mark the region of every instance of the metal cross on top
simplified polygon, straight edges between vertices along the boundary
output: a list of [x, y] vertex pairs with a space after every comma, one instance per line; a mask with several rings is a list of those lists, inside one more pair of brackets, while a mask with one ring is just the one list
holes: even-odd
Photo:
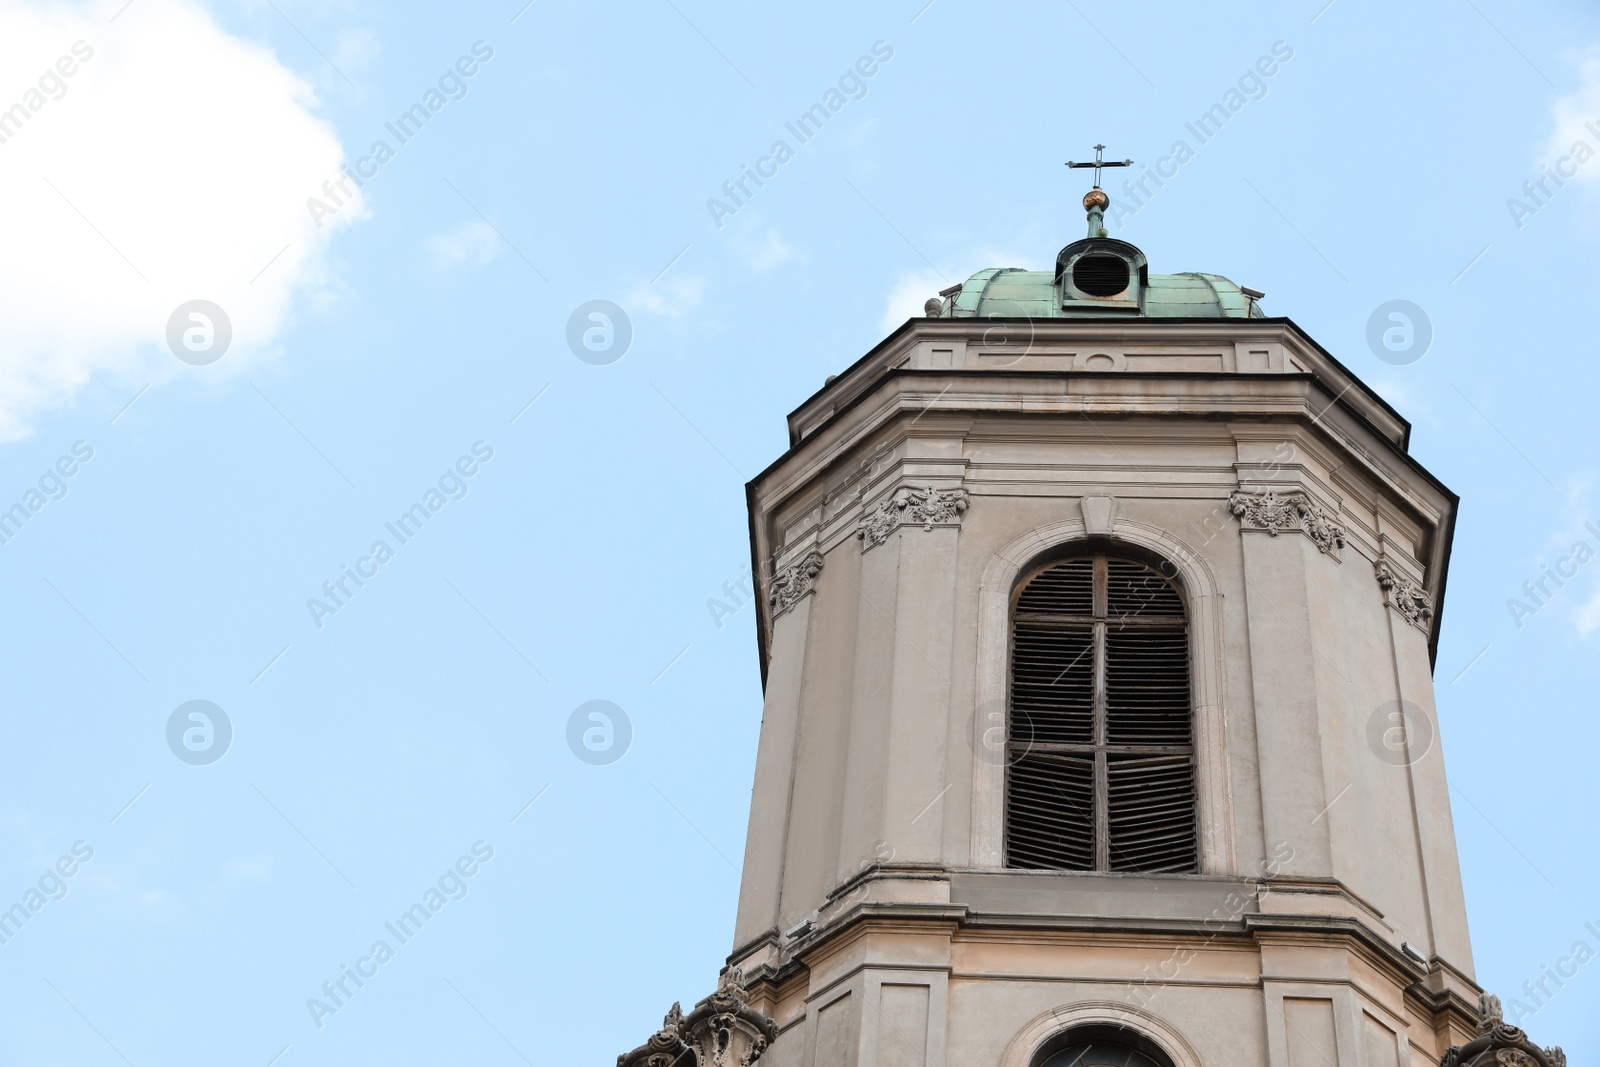
[[1121, 162], [1103, 161], [1102, 156], [1105, 147], [1102, 143], [1095, 145], [1096, 157], [1093, 162], [1079, 162], [1067, 161], [1066, 166], [1073, 169], [1094, 168], [1094, 188], [1100, 188], [1100, 173], [1102, 168], [1129, 167], [1134, 162], [1130, 159]]

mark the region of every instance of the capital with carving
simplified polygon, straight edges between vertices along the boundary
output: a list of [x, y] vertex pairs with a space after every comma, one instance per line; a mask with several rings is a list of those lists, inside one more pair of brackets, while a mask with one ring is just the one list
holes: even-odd
[[880, 502], [858, 520], [858, 536], [862, 541], [863, 552], [884, 543], [897, 528], [909, 525], [921, 525], [927, 532], [938, 526], [957, 526], [970, 502], [970, 493], [964, 488], [945, 489], [904, 486]]
[[685, 1043], [686, 1030], [680, 1004], [675, 1002], [663, 1022], [662, 1028], [641, 1046], [618, 1057], [617, 1067], [679, 1067], [681, 1058], [689, 1046]]
[[755, 1062], [777, 1037], [777, 1024], [771, 1017], [749, 1005], [750, 993], [743, 983], [742, 972], [737, 968], [730, 968], [722, 974], [717, 990], [697, 1005], [684, 1021], [688, 1044], [694, 1049], [700, 1067], [746, 1067]]
[[1451, 1046], [1441, 1059], [1441, 1067], [1566, 1067], [1566, 1056], [1559, 1046], [1542, 1049], [1533, 1043], [1520, 1028], [1505, 1023], [1499, 998], [1486, 993], [1480, 997], [1480, 1020], [1477, 1037], [1463, 1046]]
[[1433, 613], [1431, 595], [1417, 583], [1390, 566], [1387, 560], [1380, 558], [1375, 565], [1375, 576], [1383, 591], [1386, 603], [1396, 610], [1412, 624], [1426, 633], [1429, 629]]
[[1242, 528], [1265, 530], [1274, 537], [1284, 530], [1296, 530], [1302, 532], [1316, 544], [1319, 550], [1339, 562], [1339, 552], [1346, 544], [1346, 530], [1335, 522], [1328, 510], [1298, 491], [1280, 494], [1272, 490], [1257, 492], [1238, 490], [1229, 495], [1229, 511], [1240, 520]]
[[805, 596], [813, 592], [815, 578], [823, 566], [824, 558], [820, 552], [810, 551], [795, 562], [778, 570], [773, 576], [769, 589], [769, 602], [771, 609], [771, 616], [774, 620], [791, 609]]

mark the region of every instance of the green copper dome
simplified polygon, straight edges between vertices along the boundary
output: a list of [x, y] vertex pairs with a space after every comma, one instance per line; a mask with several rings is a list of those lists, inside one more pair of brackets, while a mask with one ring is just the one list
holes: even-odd
[[[972, 275], [939, 315], [946, 318], [997, 317], [1083, 317], [1093, 309], [1064, 308], [1051, 272], [1027, 271], [1020, 268], [990, 268]], [[1223, 276], [1189, 271], [1173, 275], [1150, 275], [1140, 310], [1143, 317], [1230, 318], [1264, 317], [1264, 313], [1243, 294], [1239, 286]]]
[[956, 290], [945, 290], [946, 299], [934, 317], [951, 318], [1236, 318], [1265, 317], [1254, 298], [1235, 283], [1219, 275], [1194, 272], [1165, 275], [1149, 275], [1144, 255], [1132, 244], [1105, 237], [1092, 237], [1065, 247], [1058, 257], [1056, 271], [1030, 271], [1019, 268], [990, 268], [974, 274]]

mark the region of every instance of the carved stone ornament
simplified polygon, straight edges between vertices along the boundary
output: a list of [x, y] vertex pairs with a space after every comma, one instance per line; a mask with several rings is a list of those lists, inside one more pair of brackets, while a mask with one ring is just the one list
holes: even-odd
[[1478, 1029], [1479, 1034], [1489, 1033], [1495, 1028], [1504, 1024], [1502, 1004], [1498, 996], [1485, 992], [1480, 995], [1479, 1002], [1480, 1019]]
[[818, 552], [812, 551], [793, 563], [777, 571], [772, 578], [769, 590], [769, 601], [771, 608], [771, 616], [774, 620], [791, 609], [805, 596], [814, 591], [814, 579], [823, 567], [824, 557]]
[[776, 1020], [749, 1006], [750, 994], [744, 985], [742, 973], [736, 968], [729, 968], [721, 977], [717, 991], [699, 1003], [684, 1021], [688, 1044], [694, 1049], [699, 1067], [746, 1067], [755, 1062], [777, 1037]]
[[969, 507], [970, 495], [965, 488], [941, 489], [931, 487], [902, 487], [878, 503], [875, 508], [864, 513], [858, 522], [858, 537], [863, 541], [863, 551], [883, 544], [893, 531], [904, 525], [922, 525], [926, 531], [931, 531], [935, 525], [959, 525], [962, 513]]
[[619, 1055], [617, 1062], [618, 1067], [677, 1067], [688, 1047], [685, 1041], [686, 1030], [680, 1004], [675, 1002], [663, 1022], [662, 1028], [643, 1045], [628, 1053]]
[[1566, 1067], [1566, 1056], [1559, 1047], [1541, 1049], [1532, 1043], [1520, 1028], [1505, 1023], [1499, 998], [1487, 993], [1480, 996], [1478, 1036], [1463, 1046], [1451, 1046], [1441, 1060], [1441, 1067]]
[[1279, 494], [1271, 490], [1255, 493], [1238, 489], [1229, 496], [1229, 509], [1246, 529], [1264, 529], [1274, 537], [1284, 530], [1298, 530], [1306, 534], [1323, 553], [1339, 562], [1339, 550], [1345, 546], [1345, 529], [1334, 522], [1325, 508], [1299, 493]]
[[1376, 578], [1384, 593], [1386, 603], [1395, 609], [1413, 625], [1425, 632], [1429, 630], [1433, 613], [1431, 596], [1418, 584], [1389, 566], [1386, 560], [1380, 559], [1375, 565]]
[[1345, 531], [1343, 527], [1336, 524], [1326, 510], [1314, 502], [1302, 499], [1296, 502], [1295, 507], [1304, 530], [1324, 554], [1338, 560], [1340, 551], [1345, 545]]
[[1259, 494], [1237, 491], [1230, 494], [1229, 509], [1246, 528], [1264, 529], [1276, 537], [1280, 530], [1297, 528], [1295, 514], [1289, 500], [1270, 490]]
[[1519, 1049], [1504, 1048], [1496, 1050], [1495, 1057], [1496, 1063], [1502, 1067], [1539, 1067], [1535, 1060], [1527, 1053]]

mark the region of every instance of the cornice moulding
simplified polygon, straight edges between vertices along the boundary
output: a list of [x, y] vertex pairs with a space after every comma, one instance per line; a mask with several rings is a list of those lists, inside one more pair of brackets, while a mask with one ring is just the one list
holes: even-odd
[[[767, 559], [784, 544], [811, 538], [832, 549], [863, 494], [869, 500], [895, 481], [941, 485], [946, 475], [933, 473], [939, 463], [971, 464], [976, 441], [1117, 441], [1163, 441], [1186, 444], [1279, 438], [1293, 440], [1327, 468], [1307, 484], [1325, 506], [1345, 496], [1354, 505], [1349, 517], [1335, 517], [1347, 544], [1370, 559], [1373, 535], [1369, 510], [1379, 516], [1378, 535], [1386, 521], [1408, 530], [1436, 611], [1442, 599], [1457, 498], [1350, 402], [1354, 388], [1341, 401], [1338, 377], [1326, 379], [1309, 374], [1011, 373], [1000, 371], [890, 371], [872, 376], [864, 363], [846, 373], [864, 373], [849, 396], [830, 388], [812, 400], [840, 399], [816, 430], [749, 482], [754, 558]], [[964, 457], [914, 456], [928, 441], [952, 443]], [[967, 484], [973, 495], [990, 495], [994, 481], [973, 470]], [[1260, 324], [1263, 339], [1289, 328], [1281, 322]], [[758, 617], [758, 638], [765, 662], [766, 619]], [[816, 520], [801, 520], [804, 509], [823, 505]], [[913, 476], [911, 464], [929, 464], [925, 474]], [[841, 479], [851, 465], [867, 467]], [[1398, 416], [1378, 412], [1398, 427]], [[1430, 655], [1437, 632], [1430, 630]]]
[[[1060, 347], [1067, 349], [1108, 346], [1139, 349], [1186, 348], [1223, 351], [1277, 344], [1283, 352], [1281, 369], [1267, 372], [1232, 370], [1201, 372], [1209, 375], [1256, 380], [1277, 377], [1316, 376], [1333, 386], [1329, 394], [1348, 398], [1346, 403], [1392, 444], [1404, 449], [1409, 435], [1409, 424], [1289, 319], [1104, 322], [1084, 320], [1043, 320], [1033, 322], [1029, 349]], [[956, 375], [981, 375], [1026, 365], [998, 350], [989, 356], [1007, 355], [1009, 364], [970, 366], [971, 358], [984, 359], [983, 336], [993, 323], [982, 319], [911, 319], [794, 411], [789, 418], [792, 442], [797, 442], [830, 416], [870, 390], [882, 376], [909, 365], [924, 342], [962, 344], [971, 354], [966, 368], [949, 368]], [[1141, 377], [1150, 372], [1096, 372], [1100, 378]]]

